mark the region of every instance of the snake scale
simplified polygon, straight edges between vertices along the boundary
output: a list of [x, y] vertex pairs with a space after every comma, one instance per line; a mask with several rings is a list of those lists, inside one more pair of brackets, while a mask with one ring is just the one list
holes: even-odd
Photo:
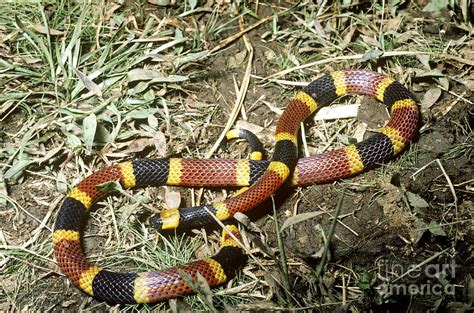
[[[55, 257], [62, 271], [71, 282], [87, 294], [111, 303], [148, 303], [176, 297], [194, 292], [183, 278], [185, 272], [194, 280], [199, 272], [211, 287], [219, 285], [233, 277], [245, 264], [246, 256], [236, 242], [224, 230], [221, 251], [214, 256], [187, 264], [154, 272], [129, 273], [113, 272], [99, 267], [87, 261], [81, 243], [81, 236], [88, 212], [96, 201], [107, 194], [100, 186], [110, 181], [119, 181], [123, 188], [135, 188], [160, 185], [195, 186], [251, 186], [246, 190], [222, 202], [190, 208], [164, 210], [152, 219], [153, 225], [163, 230], [199, 228], [215, 222], [214, 217], [222, 221], [229, 219], [237, 212], [247, 212], [267, 199], [281, 187], [289, 177], [290, 185], [299, 186], [325, 183], [349, 177], [385, 162], [401, 152], [413, 137], [417, 130], [419, 122], [419, 114], [416, 102], [410, 92], [398, 82], [382, 74], [363, 70], [345, 70], [328, 73], [309, 84], [292, 99], [277, 123], [274, 155], [270, 161], [231, 159], [139, 159], [106, 167], [90, 175], [71, 190], [61, 205], [54, 228], [53, 245]], [[384, 103], [391, 112], [391, 118], [387, 125], [367, 140], [312, 157], [297, 159], [297, 133], [300, 123], [316, 109], [329, 104], [337, 98], [347, 94], [359, 94], [371, 96]], [[235, 226], [228, 226], [229, 230], [238, 238], [239, 234]]]

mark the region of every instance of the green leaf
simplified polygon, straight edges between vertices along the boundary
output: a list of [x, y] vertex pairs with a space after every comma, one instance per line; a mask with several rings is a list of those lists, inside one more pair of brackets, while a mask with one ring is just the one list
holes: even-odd
[[158, 129], [159, 123], [157, 118], [153, 115], [149, 115], [147, 118], [148, 122], [148, 124], [151, 128], [155, 130]]
[[425, 12], [439, 12], [446, 9], [448, 5], [449, 1], [450, 0], [431, 0], [423, 9], [422, 11]]
[[5, 183], [2, 176], [2, 174], [0, 171], [0, 207], [5, 207], [7, 204], [8, 191]]
[[401, 0], [391, 0], [393, 1], [389, 2], [389, 7], [391, 15], [395, 17], [396, 16], [396, 12], [398, 8], [398, 7], [400, 4]]
[[426, 232], [428, 229], [427, 230], [427, 225], [424, 221], [419, 218], [415, 217], [414, 220], [414, 225], [415, 227], [412, 233], [411, 234], [412, 239], [411, 237], [413, 243], [416, 244], [420, 241], [422, 237]]
[[97, 125], [97, 129], [95, 137], [96, 141], [100, 143], [107, 143], [111, 142], [112, 138], [112, 137], [110, 133], [107, 128], [105, 128], [102, 124], [98, 124], [100, 125]]
[[186, 55], [178, 56], [174, 61], [175, 66], [178, 67], [183, 65], [187, 63], [202, 59], [203, 58], [208, 55], [209, 52], [207, 51], [200, 51], [202, 52], [190, 53]]
[[384, 54], [382, 53], [384, 52], [377, 50], [370, 50], [363, 54], [362, 61], [367, 61], [377, 59]]
[[82, 147], [82, 143], [80, 139], [75, 135], [73, 134], [69, 134], [66, 143], [66, 145], [71, 148], [74, 152], [76, 152]]
[[356, 138], [345, 135], [341, 135], [341, 142], [345, 145], [347, 146], [357, 143], [357, 139]]
[[83, 119], [83, 139], [87, 150], [90, 152], [92, 148], [97, 128], [97, 120], [96, 115], [93, 113]]
[[445, 75], [438, 69], [433, 69], [431, 70], [418, 72], [416, 73], [416, 77], [444, 77]]
[[36, 162], [40, 164], [48, 161], [52, 158], [59, 152], [63, 149], [64, 143], [61, 143], [60, 145], [54, 148], [48, 150], [48, 152], [42, 157], [35, 160], [35, 162]]
[[449, 90], [449, 82], [448, 78], [444, 77], [440, 77], [437, 79], [439, 83], [445, 90]]
[[99, 184], [96, 187], [102, 192], [106, 194], [109, 193], [121, 190], [123, 190], [122, 186], [121, 185], [118, 181], [106, 181], [106, 182]]
[[410, 192], [406, 192], [406, 195], [408, 199], [409, 203], [412, 207], [421, 209], [429, 207], [429, 204], [422, 198], [418, 195]]
[[27, 158], [25, 159], [20, 160], [16, 163], [10, 168], [5, 172], [4, 177], [6, 179], [8, 179], [18, 175], [21, 175], [22, 173], [26, 168], [27, 167], [35, 161], [32, 160]]
[[196, 0], [188, 0], [188, 3], [190, 7], [190, 10], [194, 10], [196, 7], [198, 1]]
[[128, 120], [144, 119], [148, 119], [149, 116], [154, 114], [157, 113], [158, 109], [154, 108], [149, 108], [151, 109], [136, 110], [131, 112], [127, 114], [125, 119]]
[[290, 226], [313, 218], [325, 213], [326, 212], [318, 211], [316, 212], [312, 212], [302, 213], [291, 217], [285, 220], [281, 227], [280, 231], [282, 232], [285, 229]]
[[147, 102], [151, 102], [155, 100], [155, 94], [153, 90], [151, 89], [150, 89], [145, 93], [144, 93], [143, 97]]
[[141, 69], [133, 69], [127, 72], [127, 77], [129, 82], [138, 81], [151, 81], [156, 83], [161, 82], [159, 83], [166, 82], [180, 82], [188, 80], [188, 77], [177, 75], [172, 75], [164, 76], [161, 72], [145, 69]]
[[429, 231], [434, 235], [437, 236], [447, 236], [447, 235], [443, 229], [437, 222], [433, 221], [432, 220], [428, 226]]
[[55, 68], [54, 64], [50, 50], [46, 46], [41, 38], [34, 32], [30, 29], [24, 26], [24, 25], [16, 15], [15, 17], [15, 21], [19, 29], [23, 31], [27, 37], [27, 38], [38, 50], [41, 56], [45, 58], [49, 65], [51, 73], [51, 80], [54, 81], [55, 77]]
[[364, 271], [364, 272], [361, 273], [360, 276], [358, 284], [361, 289], [366, 289], [364, 290], [370, 289], [371, 285], [371, 280], [368, 273]]

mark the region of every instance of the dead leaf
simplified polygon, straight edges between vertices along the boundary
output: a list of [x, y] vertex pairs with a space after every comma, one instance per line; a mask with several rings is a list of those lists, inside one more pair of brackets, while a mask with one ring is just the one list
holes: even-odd
[[102, 96], [102, 92], [100, 87], [87, 76], [85, 75], [75, 67], [71, 66], [71, 67], [76, 74], [87, 89], [92, 93], [101, 98]]
[[181, 199], [181, 197], [180, 192], [172, 190], [171, 187], [165, 187], [165, 208], [168, 209], [176, 209], [180, 207]]
[[128, 154], [141, 152], [146, 148], [154, 145], [154, 139], [152, 138], [140, 138], [133, 140], [126, 150], [123, 152]]
[[349, 44], [352, 40], [352, 38], [354, 34], [356, 29], [355, 27], [351, 27], [346, 33], [343, 38], [343, 40], [339, 43], [338, 47], [342, 50], [346, 49]]
[[168, 6], [173, 5], [177, 2], [174, 0], [147, 0], [148, 3], [159, 6]]
[[163, 74], [157, 71], [140, 68], [136, 68], [129, 71], [127, 74], [129, 81], [131, 82], [139, 80], [150, 80], [159, 77], [163, 77]]
[[434, 105], [440, 97], [442, 93], [442, 91], [441, 89], [437, 87], [432, 87], [434, 88], [430, 88], [424, 95], [422, 100], [421, 101], [421, 106], [425, 109], [427, 109]]
[[161, 72], [142, 68], [131, 69], [127, 74], [128, 82], [138, 81], [142, 81], [165, 82], [181, 82], [189, 79], [183, 76], [178, 75], [174, 75], [164, 76]]
[[63, 308], [67, 308], [76, 303], [78, 301], [74, 300], [69, 300], [62, 302], [61, 305]]
[[275, 139], [274, 138], [275, 126], [270, 126], [266, 128], [264, 128], [258, 125], [243, 120], [240, 120], [236, 121], [236, 128], [239, 128], [248, 130], [257, 135], [257, 136], [262, 142], [267, 143], [274, 143]]
[[334, 105], [327, 107], [322, 108], [315, 114], [314, 119], [315, 121], [322, 120], [331, 120], [356, 117], [358, 112], [359, 104], [349, 104], [345, 105]]
[[[469, 16], [469, 8], [472, 4], [470, 0], [460, 0], [459, 2], [459, 6], [460, 6], [464, 22], [468, 22]], [[472, 6], [471, 8], [471, 13], [472, 11]]]
[[232, 69], [239, 68], [244, 62], [247, 55], [247, 51], [245, 50], [241, 50], [243, 51], [239, 52], [235, 55], [231, 55], [229, 58], [228, 65], [230, 69]]
[[419, 33], [415, 31], [409, 31], [405, 32], [396, 37], [396, 39], [395, 39], [398, 44], [402, 44], [407, 42], [415, 37], [419, 37]]
[[155, 147], [155, 150], [158, 156], [162, 157], [166, 156], [167, 152], [167, 147], [166, 138], [164, 134], [162, 132], [158, 131], [154, 134], [153, 139], [153, 143]]
[[430, 63], [429, 65], [430, 57], [429, 55], [416, 55], [416, 57], [424, 67], [426, 70], [430, 70], [431, 68]]
[[121, 5], [116, 3], [114, 4], [108, 4], [107, 7], [108, 9], [105, 14], [104, 19], [104, 20], [108, 20], [111, 19], [111, 18], [117, 9], [121, 8]]
[[[33, 29], [37, 32], [42, 34], [46, 34], [48, 33], [47, 28], [40, 24], [35, 24], [34, 26], [33, 24]], [[56, 36], [64, 35], [66, 33], [63, 31], [61, 31], [49, 28], [49, 35]]]
[[461, 83], [463, 83], [470, 91], [474, 91], [474, 80], [462, 80]]
[[393, 32], [398, 30], [399, 29], [402, 18], [403, 17], [399, 16], [398, 17], [390, 19], [385, 23], [384, 31], [387, 32]]
[[[317, 35], [325, 39], [328, 39], [328, 35], [326, 34], [324, 29], [319, 21], [315, 19], [312, 24], [314, 30], [316, 31]], [[328, 26], [327, 24], [326, 26]]]
[[467, 64], [473, 66], [474, 64], [474, 40], [469, 40], [468, 42], [466, 38], [462, 38], [458, 40], [459, 44], [458, 45], [462, 47], [460, 50], [458, 56], [461, 58], [453, 58], [453, 59], [462, 63]]
[[378, 48], [380, 49], [381, 48], [379, 44], [379, 43], [376, 38], [363, 35], [360, 35], [360, 36], [362, 39], [368, 46]]
[[[280, 307], [273, 302], [268, 300], [255, 300], [257, 301], [252, 301], [248, 303], [240, 304], [239, 303], [236, 307], [237, 311], [246, 311], [250, 312], [255, 311], [255, 312], [259, 311], [264, 312], [272, 312], [282, 311], [281, 307]], [[266, 298], [271, 299], [270, 295]]]
[[356, 128], [353, 134], [353, 138], [355, 138], [357, 142], [359, 142], [363, 141], [365, 133], [366, 133], [367, 127], [368, 126], [367, 123], [359, 123], [356, 127]]

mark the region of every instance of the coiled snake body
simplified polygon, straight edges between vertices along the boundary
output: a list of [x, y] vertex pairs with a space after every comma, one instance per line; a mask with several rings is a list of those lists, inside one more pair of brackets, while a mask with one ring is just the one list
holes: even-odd
[[[257, 206], [279, 189], [292, 173], [290, 184], [297, 186], [324, 183], [351, 176], [378, 165], [392, 158], [405, 148], [416, 131], [419, 123], [419, 115], [416, 103], [409, 91], [398, 82], [384, 75], [374, 72], [359, 70], [346, 70], [329, 73], [312, 82], [293, 98], [277, 123], [275, 152], [271, 161], [263, 161], [228, 159], [142, 159], [113, 165], [98, 171], [86, 178], [70, 191], [59, 211], [53, 235], [53, 250], [59, 266], [72, 283], [88, 294], [112, 303], [142, 303], [158, 301], [193, 292], [183, 279], [184, 272], [194, 279], [199, 272], [211, 287], [219, 285], [231, 278], [245, 264], [246, 258], [238, 244], [224, 231], [221, 251], [215, 256], [184, 265], [155, 272], [130, 273], [112, 272], [87, 262], [81, 244], [81, 234], [87, 212], [97, 200], [106, 194], [99, 186], [112, 181], [119, 181], [125, 189], [164, 184], [183, 186], [251, 186], [247, 190], [228, 200], [194, 208], [164, 210], [151, 221], [160, 229], [192, 228], [201, 227], [214, 222], [214, 217], [209, 212], [222, 221], [231, 217], [237, 212], [245, 212]], [[387, 125], [366, 141], [308, 158], [297, 159], [297, 132], [300, 122], [317, 109], [330, 103], [338, 97], [347, 94], [360, 94], [372, 96], [386, 105], [391, 113], [391, 118]], [[238, 230], [233, 226], [228, 229], [238, 238]]]

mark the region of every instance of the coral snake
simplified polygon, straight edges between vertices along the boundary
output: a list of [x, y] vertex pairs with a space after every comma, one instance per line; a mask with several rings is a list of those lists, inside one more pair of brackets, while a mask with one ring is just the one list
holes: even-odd
[[[111, 303], [145, 303], [163, 300], [194, 292], [186, 283], [182, 273], [187, 273], [194, 280], [199, 272], [211, 287], [221, 284], [234, 276], [245, 264], [246, 256], [237, 243], [224, 230], [221, 250], [217, 255], [191, 263], [155, 272], [128, 273], [114, 272], [101, 268], [87, 261], [81, 243], [81, 235], [88, 212], [96, 201], [107, 193], [99, 186], [112, 181], [119, 181], [123, 188], [133, 188], [166, 184], [182, 186], [250, 186], [248, 189], [224, 201], [193, 208], [163, 210], [159, 215], [152, 218], [152, 223], [162, 229], [191, 228], [201, 227], [215, 222], [214, 218], [224, 221], [238, 212], [246, 212], [257, 206], [276, 192], [289, 177], [291, 185], [300, 186], [324, 183], [351, 176], [378, 165], [392, 158], [405, 148], [417, 130], [419, 122], [419, 113], [415, 100], [409, 91], [398, 82], [382, 74], [363, 70], [345, 70], [329, 73], [313, 81], [293, 98], [278, 121], [276, 129], [276, 145], [271, 161], [231, 159], [141, 159], [109, 166], [90, 175], [71, 190], [62, 204], [54, 227], [53, 246], [55, 257], [61, 269], [71, 282], [87, 294]], [[384, 103], [391, 112], [391, 120], [380, 131], [365, 141], [312, 157], [297, 159], [297, 133], [300, 123], [316, 109], [329, 104], [338, 97], [347, 94], [359, 94], [371, 96]], [[238, 237], [239, 233], [234, 225], [227, 228]]]

